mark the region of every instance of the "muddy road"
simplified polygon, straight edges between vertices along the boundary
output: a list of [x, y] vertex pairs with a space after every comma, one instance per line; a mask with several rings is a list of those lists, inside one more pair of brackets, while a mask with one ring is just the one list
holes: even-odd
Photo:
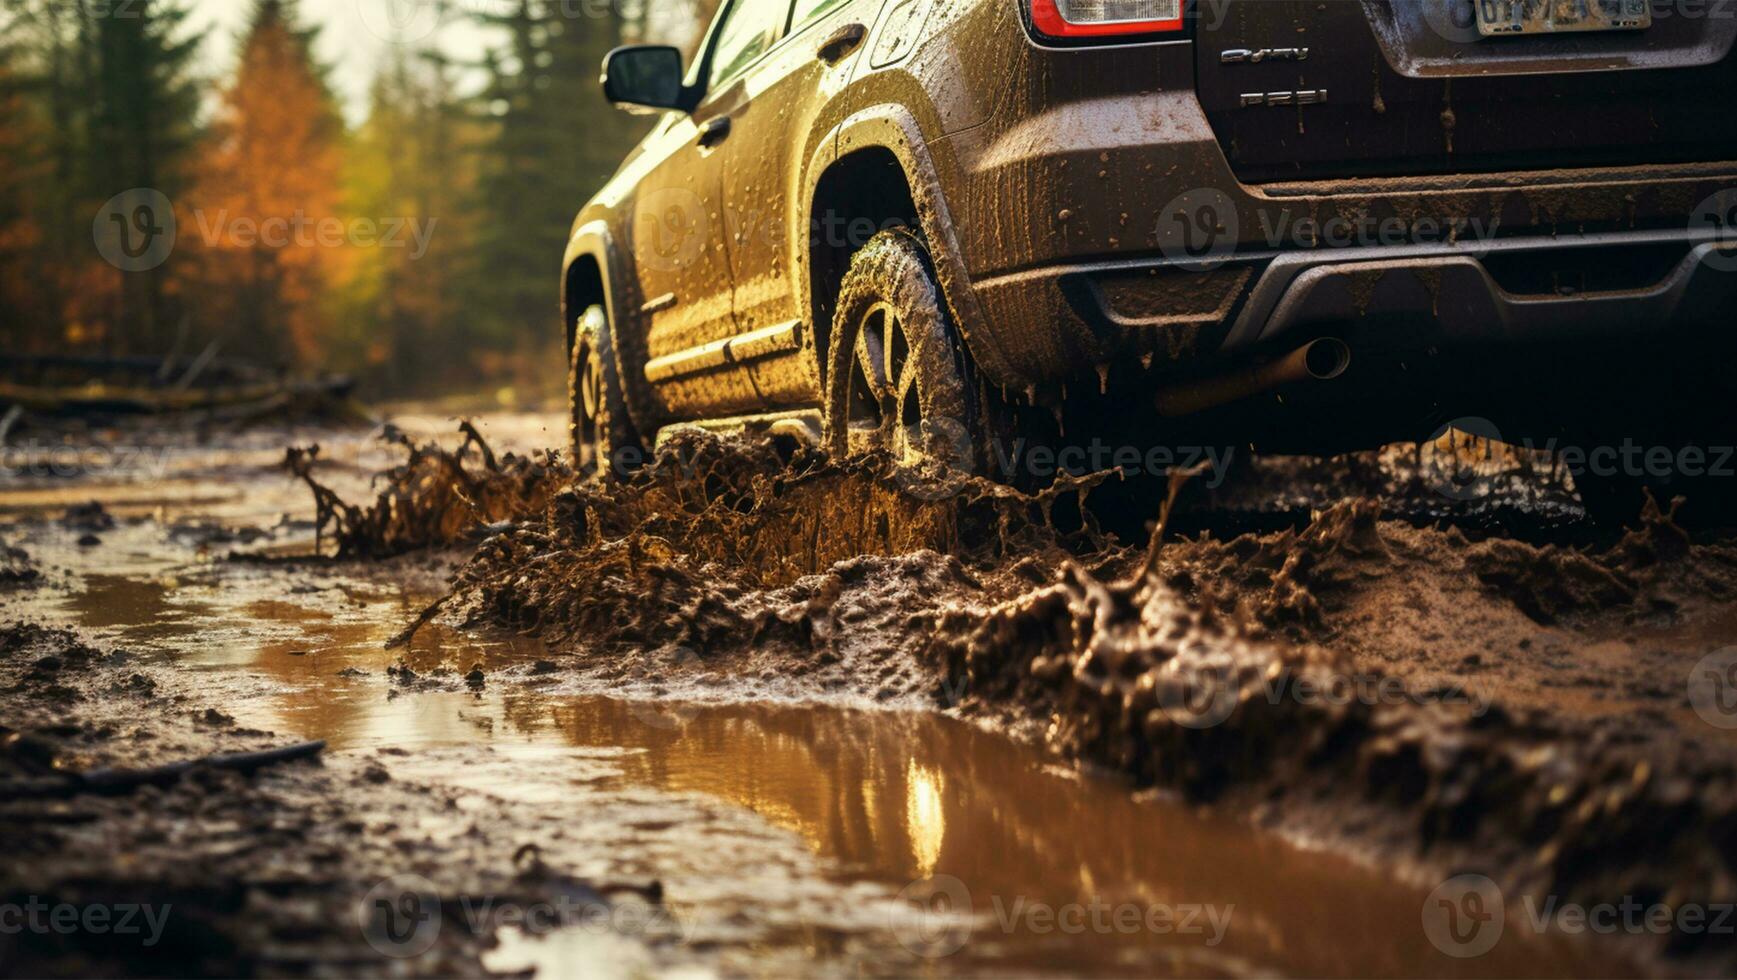
[[[1547, 474], [1503, 468], [1476, 508], [1434, 490], [1411, 453], [1247, 468], [1210, 493], [1186, 486], [1160, 543], [1105, 533], [1089, 516], [1099, 479], [1065, 482], [1038, 499], [970, 481], [936, 482], [873, 463], [840, 468], [791, 442], [685, 434], [628, 484], [581, 484], [539, 449], [565, 439], [556, 417], [484, 416], [470, 439], [450, 418], [407, 414], [388, 433], [282, 430], [203, 439], [190, 432], [104, 433], [12, 464], [0, 483], [0, 824], [13, 853], [0, 879], [0, 972], [21, 975], [136, 974], [310, 975], [983, 974], [1446, 976], [1728, 974], [1736, 968], [1737, 706], [1722, 687], [1737, 621], [1737, 536], [1682, 528], [1655, 508], [1624, 534], [1589, 529]], [[312, 744], [311, 756], [254, 764], [244, 755]]]

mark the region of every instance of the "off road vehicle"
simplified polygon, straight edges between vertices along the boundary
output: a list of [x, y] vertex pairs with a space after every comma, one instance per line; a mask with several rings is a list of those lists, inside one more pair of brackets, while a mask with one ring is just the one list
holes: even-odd
[[659, 115], [652, 130], [574, 222], [562, 269], [576, 448], [587, 461], [630, 458], [672, 423], [759, 424], [809, 431], [835, 453], [880, 449], [1018, 480], [1005, 440], [1140, 443], [1213, 439], [1275, 451], [1333, 452], [1425, 438], [1462, 416], [1485, 418], [1502, 435], [1673, 447], [1734, 441], [1730, 403], [1737, 218], [1737, 2], [1705, 0], [726, 0], [689, 65], [674, 47], [629, 46], [608, 55], [601, 80], [613, 103]]

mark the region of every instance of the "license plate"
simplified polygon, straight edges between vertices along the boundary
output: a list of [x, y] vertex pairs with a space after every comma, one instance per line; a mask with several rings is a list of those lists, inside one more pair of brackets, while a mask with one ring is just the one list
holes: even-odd
[[1642, 30], [1652, 26], [1651, 0], [1473, 0], [1476, 9], [1478, 28], [1483, 37], [1581, 32]]

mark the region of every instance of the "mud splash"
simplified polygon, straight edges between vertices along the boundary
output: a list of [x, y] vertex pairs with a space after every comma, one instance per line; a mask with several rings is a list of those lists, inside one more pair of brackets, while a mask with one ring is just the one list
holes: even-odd
[[[1543, 975], [1657, 971], [1728, 973], [1733, 963], [1716, 934], [1593, 940], [1517, 928], [1475, 962], [1438, 956], [1417, 929], [1426, 894], [1450, 873], [1483, 872], [1520, 900], [1713, 903], [1731, 898], [1733, 737], [1710, 726], [1683, 695], [1692, 664], [1732, 635], [1737, 552], [1726, 538], [1690, 537], [1656, 506], [1634, 535], [1590, 544], [1390, 520], [1354, 486], [1384, 474], [1307, 470], [1350, 501], [1256, 533], [1195, 533], [1143, 551], [1100, 535], [1082, 504], [1091, 480], [1037, 498], [870, 462], [840, 468], [785, 442], [687, 435], [625, 481], [572, 485], [557, 459], [458, 443], [399, 467], [382, 491], [322, 454], [303, 476], [373, 506], [328, 511], [358, 556], [442, 543], [461, 546], [368, 563], [306, 556], [314, 530], [250, 481], [243, 525], [150, 486], [125, 496], [59, 487], [56, 508], [101, 496], [69, 523], [22, 516], [6, 532], [44, 573], [36, 587], [0, 591], [7, 612], [90, 630], [115, 647], [41, 677], [78, 695], [22, 726], [23, 748], [81, 767], [146, 731], [164, 756], [326, 738], [327, 765], [262, 773], [244, 787], [191, 780], [171, 790], [162, 812], [200, 830], [190, 848], [167, 836], [160, 820], [75, 805], [49, 814], [0, 812], [34, 842], [31, 887], [61, 887], [60, 866], [110, 882], [113, 866], [64, 862], [98, 834], [139, 842], [153, 868], [183, 857], [228, 883], [184, 899], [234, 950], [287, 949], [288, 960], [221, 962], [289, 974], [372, 960], [357, 934], [323, 931], [361, 895], [359, 875], [405, 870], [430, 877], [446, 909], [470, 896], [515, 895], [515, 851], [533, 841], [554, 882], [661, 881], [693, 941], [462, 930], [438, 968], [467, 972], [609, 963], [630, 971], [804, 972], [819, 963], [852, 974], [1025, 972]], [[1223, 946], [1005, 930], [1015, 907], [1101, 900], [1147, 908], [1196, 900], [1238, 906]], [[261, 893], [258, 839], [328, 863]], [[949, 876], [970, 884], [977, 922], [922, 918]], [[420, 629], [389, 653], [381, 645], [444, 591]], [[375, 843], [336, 840], [327, 829], [358, 821]], [[49, 652], [0, 659], [15, 679]], [[1369, 927], [1347, 940], [1347, 915]]]
[[[409, 458], [383, 474], [386, 485], [370, 507], [355, 506], [314, 478], [314, 467], [320, 460], [320, 445], [287, 449], [282, 468], [306, 484], [315, 499], [315, 552], [322, 550], [321, 537], [330, 526], [340, 559], [377, 559], [454, 543], [468, 529], [541, 509], [554, 487], [572, 480], [572, 471], [545, 453], [536, 458], [509, 453], [500, 461], [475, 427], [469, 420], [459, 423], [464, 439], [455, 451], [431, 442], [419, 445], [395, 426], [388, 425], [380, 435], [381, 442], [402, 448]], [[474, 448], [483, 468], [474, 476], [464, 464]]]
[[[76, 626], [103, 639], [0, 655], [0, 715], [17, 727], [19, 750], [65, 768], [162, 761], [312, 738], [328, 742], [323, 765], [297, 764], [243, 779], [202, 775], [130, 800], [0, 804], [0, 827], [27, 844], [0, 884], [71, 902], [171, 902], [174, 946], [154, 953], [39, 943], [1, 953], [27, 973], [122, 973], [171, 962], [183, 972], [298, 974], [377, 972], [383, 956], [356, 926], [356, 910], [384, 875], [423, 877], [443, 912], [439, 943], [427, 957], [403, 960], [410, 974], [535, 970], [539, 976], [713, 972], [911, 976], [999, 973], [1427, 975], [1454, 965], [1416, 937], [1416, 916], [1428, 890], [1094, 775], [1070, 770], [993, 731], [936, 713], [818, 705], [825, 678], [788, 671], [683, 687], [695, 664], [610, 656], [606, 677], [530, 638], [429, 627], [397, 654], [381, 644], [427, 597], [422, 558], [362, 563], [204, 561], [174, 528], [118, 516], [101, 549], [79, 549], [59, 521], [28, 526], [22, 539], [55, 570], [54, 583], [4, 608]], [[603, 893], [634, 931], [473, 925], [475, 909]], [[1574, 975], [1598, 963], [1573, 945], [1552, 939], [1506, 944], [1479, 965], [1493, 975]], [[1137, 913], [1142, 927], [1064, 932], [1047, 914], [1087, 916]], [[57, 703], [13, 682], [51, 654], [63, 662], [40, 673], [78, 696]], [[964, 887], [970, 911], [938, 916], [918, 900]], [[1365, 941], [1345, 943], [1337, 920], [1348, 913], [1369, 926]], [[618, 887], [661, 883], [660, 904]], [[11, 711], [13, 695], [43, 706], [39, 715]], [[758, 698], [783, 682], [790, 698]]]
[[[1319, 513], [1303, 530], [1172, 542], [1154, 556], [1120, 547], [1091, 529], [1057, 531], [1054, 495], [1040, 499], [966, 482], [941, 495], [894, 469], [831, 464], [768, 440], [744, 442], [694, 434], [629, 481], [560, 489], [545, 511], [485, 540], [437, 611], [458, 623], [512, 626], [577, 654], [576, 671], [603, 680], [653, 664], [672, 688], [721, 675], [754, 686], [924, 704], [1035, 735], [1065, 757], [1106, 765], [1190, 799], [1243, 809], [1264, 824], [1408, 865], [1416, 875], [1472, 866], [1519, 893], [1587, 903], [1642, 900], [1717, 906], [1737, 898], [1729, 861], [1737, 804], [1729, 743], [1715, 733], [1678, 728], [1677, 719], [1586, 712], [1542, 697], [1512, 697], [1477, 668], [1503, 642], [1501, 668], [1535, 678], [1557, 666], [1525, 653], [1551, 627], [1568, 649], [1617, 630], [1693, 621], [1733, 593], [1737, 555], [1727, 544], [1696, 545], [1656, 506], [1637, 531], [1602, 551], [1492, 539], [1474, 545], [1456, 531], [1383, 522], [1375, 502], [1354, 499]], [[1378, 649], [1442, 635], [1428, 627], [1403, 637], [1418, 590], [1393, 587], [1431, 564], [1464, 570], [1457, 588], [1428, 575], [1443, 597], [1471, 593], [1483, 623], [1483, 654], [1407, 659]], [[1676, 933], [1649, 951], [1699, 962], [1723, 962], [1718, 938]], [[1680, 678], [1706, 648], [1657, 652]]]

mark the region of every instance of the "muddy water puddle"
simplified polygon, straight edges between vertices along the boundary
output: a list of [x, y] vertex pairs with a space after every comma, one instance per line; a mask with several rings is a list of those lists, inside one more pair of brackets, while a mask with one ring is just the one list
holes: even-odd
[[[570, 832], [569, 852], [549, 855], [587, 876], [658, 878], [665, 885], [670, 918], [642, 926], [644, 943], [581, 926], [533, 936], [508, 928], [490, 966], [569, 976], [693, 967], [764, 972], [1121, 974], [1125, 975], [1543, 975], [1600, 972], [1583, 947], [1509, 940], [1489, 956], [1463, 962], [1433, 952], [1420, 929], [1426, 890], [1249, 829], [1233, 818], [1134, 795], [1123, 782], [1054, 766], [1038, 751], [939, 714], [827, 705], [629, 700], [575, 691], [557, 674], [534, 674], [528, 666], [550, 656], [537, 642], [428, 629], [401, 658], [419, 675], [409, 684], [384, 673], [399, 656], [382, 645], [426, 599], [393, 582], [312, 568], [276, 569], [168, 560], [164, 530], [149, 521], [110, 532], [106, 559], [54, 540], [72, 533], [49, 527], [30, 534], [30, 545], [73, 572], [64, 584], [5, 600], [5, 614], [74, 625], [193, 681], [241, 724], [330, 742], [332, 752], [382, 755], [394, 777], [494, 795], [546, 813]], [[460, 676], [479, 664], [487, 679], [474, 687]]]
[[[272, 567], [217, 560], [230, 545], [196, 546], [164, 524], [194, 513], [185, 507], [119, 523], [97, 547], [77, 545], [78, 531], [35, 520], [6, 531], [50, 572], [43, 587], [0, 595], [0, 616], [80, 627], [102, 644], [126, 649], [247, 726], [329, 742], [329, 753], [380, 759], [393, 778], [458, 789], [458, 811], [429, 815], [430, 836], [463, 832], [465, 791], [506, 799], [563, 828], [562, 844], [543, 858], [584, 877], [661, 880], [667, 909], [597, 928], [503, 929], [489, 967], [550, 977], [657, 973], [1221, 976], [1529, 976], [1610, 974], [1616, 962], [1590, 946], [1521, 933], [1519, 912], [1498, 949], [1464, 961], [1436, 952], [1423, 933], [1429, 888], [1250, 829], [1235, 814], [1205, 812], [1134, 792], [1123, 782], [1055, 765], [1037, 749], [936, 713], [853, 705], [769, 703], [740, 688], [702, 702], [611, 695], [535, 664], [563, 661], [532, 641], [427, 628], [405, 652], [383, 646], [422, 607], [432, 589], [403, 575], [312, 565]], [[256, 514], [258, 526], [280, 525], [252, 550], [293, 551], [309, 542], [274, 512]], [[416, 676], [386, 673], [400, 659]], [[484, 672], [480, 685], [464, 679], [474, 665]]]

